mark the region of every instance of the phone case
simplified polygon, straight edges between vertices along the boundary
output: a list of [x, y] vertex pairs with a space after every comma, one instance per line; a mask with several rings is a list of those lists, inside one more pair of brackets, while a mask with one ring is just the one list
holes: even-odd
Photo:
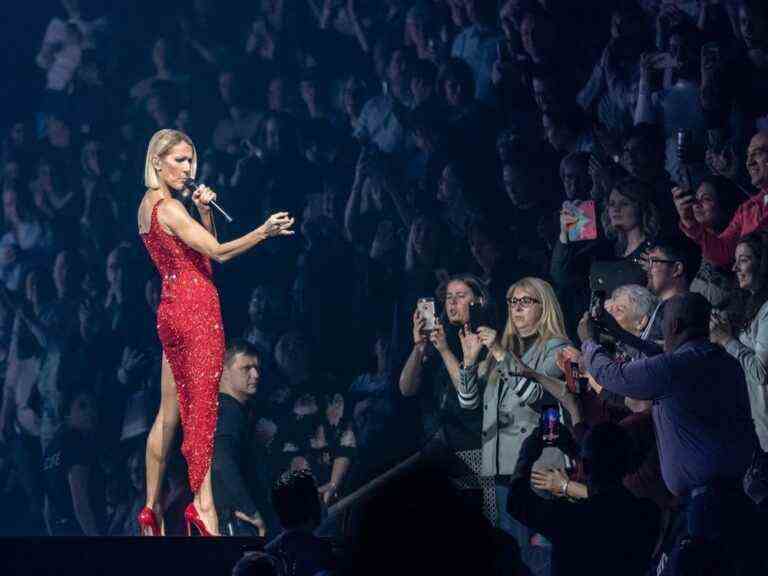
[[428, 298], [420, 298], [417, 303], [417, 308], [421, 317], [425, 320], [424, 330], [429, 331], [435, 330], [437, 326], [435, 307], [434, 299]]

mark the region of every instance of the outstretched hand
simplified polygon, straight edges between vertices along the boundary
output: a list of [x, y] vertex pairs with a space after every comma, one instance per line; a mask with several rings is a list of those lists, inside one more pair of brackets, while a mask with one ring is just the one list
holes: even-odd
[[284, 236], [294, 235], [296, 233], [291, 228], [295, 222], [295, 219], [291, 217], [288, 212], [280, 212], [270, 216], [262, 226], [267, 237]]

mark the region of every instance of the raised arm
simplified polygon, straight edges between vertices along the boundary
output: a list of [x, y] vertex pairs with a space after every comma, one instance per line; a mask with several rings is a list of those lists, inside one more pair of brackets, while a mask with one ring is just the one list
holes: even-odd
[[225, 243], [221, 243], [203, 226], [194, 220], [178, 200], [172, 199], [160, 206], [157, 211], [159, 223], [166, 228], [191, 248], [220, 263], [226, 262], [247, 251], [270, 237], [294, 235], [294, 231], [290, 229], [295, 220], [285, 212], [274, 214], [261, 226], [240, 237]]
[[422, 372], [422, 366], [428, 343], [428, 338], [423, 332], [424, 321], [420, 316], [417, 310], [413, 316], [413, 330], [414, 346], [402, 370], [399, 380], [399, 389], [402, 395], [408, 397], [416, 395], [420, 389]]

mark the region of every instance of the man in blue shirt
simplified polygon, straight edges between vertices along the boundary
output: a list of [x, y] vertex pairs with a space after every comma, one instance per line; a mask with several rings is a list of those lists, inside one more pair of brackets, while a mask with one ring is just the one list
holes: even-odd
[[[633, 399], [653, 401], [652, 410], [664, 481], [671, 492], [679, 497], [691, 539], [697, 542], [720, 542], [735, 555], [745, 539], [751, 508], [740, 485], [758, 443], [751, 415], [743, 371], [723, 349], [709, 341], [710, 305], [701, 294], [687, 293], [673, 297], [666, 302], [663, 327], [665, 353], [622, 364], [615, 362], [607, 350], [596, 342], [594, 322], [586, 314], [578, 328], [586, 370], [606, 389]], [[737, 555], [744, 558], [742, 549]]]

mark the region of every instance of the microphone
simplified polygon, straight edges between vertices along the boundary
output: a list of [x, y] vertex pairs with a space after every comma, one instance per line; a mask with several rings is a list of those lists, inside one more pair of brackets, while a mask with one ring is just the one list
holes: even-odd
[[[233, 222], [233, 218], [220, 206], [213, 200], [211, 200], [210, 203], [226, 220], [229, 224]], [[184, 187], [188, 190], [193, 193], [202, 185], [191, 178], [187, 178], [184, 183]]]

